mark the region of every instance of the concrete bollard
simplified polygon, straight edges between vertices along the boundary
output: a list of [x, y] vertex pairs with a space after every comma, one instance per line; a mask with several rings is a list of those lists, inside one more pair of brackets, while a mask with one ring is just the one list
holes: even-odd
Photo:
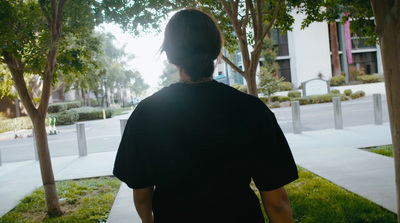
[[120, 125], [121, 133], [121, 137], [123, 135], [124, 131], [125, 128], [127, 123], [127, 119], [120, 119]]
[[76, 124], [77, 132], [78, 146], [79, 152], [79, 156], [87, 156], [87, 146], [86, 141], [85, 130], [84, 123], [78, 123]]
[[39, 161], [38, 151], [37, 149], [36, 138], [34, 129], [32, 129], [33, 142], [34, 148], [35, 160], [38, 161]]
[[374, 115], [375, 125], [382, 125], [383, 123], [382, 103], [381, 98], [381, 94], [373, 94], [373, 99], [374, 111]]
[[339, 97], [333, 97], [334, 116], [335, 128], [336, 129], [343, 129], [343, 122], [342, 113], [341, 102], [341, 98]]
[[299, 101], [292, 101], [291, 104], [292, 110], [292, 114], [293, 130], [294, 134], [301, 134], [301, 121], [300, 110], [300, 106]]

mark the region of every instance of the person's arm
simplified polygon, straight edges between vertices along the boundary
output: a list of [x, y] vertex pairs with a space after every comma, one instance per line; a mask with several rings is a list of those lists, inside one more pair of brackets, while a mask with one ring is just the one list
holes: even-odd
[[142, 223], [153, 223], [152, 202], [154, 187], [155, 186], [153, 186], [141, 189], [133, 189], [133, 198], [135, 206], [136, 209], [142, 221]]
[[270, 191], [260, 191], [261, 196], [264, 208], [266, 212], [271, 223], [291, 223], [293, 222], [293, 218], [292, 211], [290, 205], [288, 196], [286, 191], [284, 187], [280, 187], [280, 188]]

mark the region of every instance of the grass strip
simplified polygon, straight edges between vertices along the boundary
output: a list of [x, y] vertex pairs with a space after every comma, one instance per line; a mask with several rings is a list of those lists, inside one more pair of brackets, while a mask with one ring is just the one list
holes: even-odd
[[361, 148], [364, 150], [378, 154], [390, 157], [394, 157], [393, 154], [393, 149], [392, 145], [385, 145], [383, 146], [379, 146], [373, 147]]
[[43, 222], [47, 223], [64, 222], [80, 222], [78, 223], [106, 222], [110, 211], [120, 186], [120, 182], [117, 178], [111, 177], [102, 177], [100, 178], [91, 178], [85, 179], [60, 181], [56, 182], [61, 208], [64, 213], [62, 216], [49, 218], [46, 214], [46, 212], [43, 187], [36, 190], [29, 195], [22, 199], [18, 205], [0, 219], [0, 223], [18, 222], [25, 223], [32, 223]]
[[[294, 218], [294, 222], [309, 223], [337, 223], [341, 222], [364, 223], [397, 223], [397, 215], [366, 199], [343, 188], [304, 169], [299, 166], [299, 179], [285, 187], [288, 193]], [[266, 216], [265, 216], [266, 222], [269, 222]]]

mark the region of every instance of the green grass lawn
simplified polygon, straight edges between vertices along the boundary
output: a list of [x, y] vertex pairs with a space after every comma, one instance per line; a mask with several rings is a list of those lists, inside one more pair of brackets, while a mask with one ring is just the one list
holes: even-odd
[[43, 222], [47, 223], [66, 222], [75, 222], [79, 223], [94, 222], [106, 222], [120, 185], [120, 181], [116, 178], [112, 177], [102, 177], [100, 178], [95, 178], [75, 180], [69, 180], [56, 182], [61, 208], [64, 213], [65, 214], [59, 217], [49, 218], [46, 216], [46, 212], [43, 187], [36, 190], [29, 195], [22, 199], [18, 205], [0, 219], [0, 223], [6, 223], [17, 222], [30, 223]]
[[122, 112], [126, 111], [124, 112], [129, 111], [129, 112], [131, 111], [131, 107], [129, 106], [128, 106], [124, 108], [118, 108], [114, 110], [113, 117], [116, 116], [124, 114], [127, 114]]
[[392, 145], [386, 145], [382, 146], [372, 147], [365, 148], [361, 148], [370, 152], [371, 152], [386, 156], [391, 157], [393, 157], [393, 150]]
[[[397, 223], [397, 215], [373, 203], [368, 200], [346, 190], [302, 168], [299, 168], [299, 174], [300, 178], [296, 181], [286, 186], [291, 204], [295, 222], [309, 223]], [[65, 213], [63, 216], [50, 219], [46, 217], [44, 197], [44, 193], [42, 188], [35, 191], [30, 195], [24, 198], [15, 208], [0, 219], [0, 223], [17, 222], [31, 223], [36, 222], [44, 222], [48, 223], [61, 222], [105, 222], [107, 219], [120, 184], [118, 179], [110, 177], [63, 181], [57, 182], [58, 193], [61, 200], [62, 209]]]
[[346, 190], [302, 168], [299, 168], [299, 179], [285, 187], [289, 195], [289, 197], [295, 222], [308, 223], [337, 223], [341, 222], [346, 223], [397, 223], [397, 215], [360, 196]]

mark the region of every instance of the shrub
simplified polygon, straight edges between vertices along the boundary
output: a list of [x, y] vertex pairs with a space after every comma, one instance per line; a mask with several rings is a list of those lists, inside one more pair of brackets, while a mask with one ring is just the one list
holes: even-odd
[[90, 103], [91, 107], [98, 107], [99, 105], [98, 101], [95, 99], [90, 99]]
[[67, 109], [68, 110], [73, 108], [77, 108], [81, 107], [81, 101], [73, 101], [69, 102], [65, 102]]
[[247, 89], [247, 85], [241, 85], [238, 90], [244, 93], [248, 93]]
[[340, 97], [342, 102], [348, 100], [346, 96], [338, 94], [328, 93], [329, 94], [319, 95], [312, 95], [308, 97], [310, 101], [311, 104], [324, 103], [331, 102], [333, 101], [333, 97]]
[[59, 125], [68, 125], [73, 124], [79, 120], [79, 114], [75, 111], [71, 110], [67, 110], [67, 111], [62, 112], [50, 115], [51, 116], [55, 116], [56, 118], [56, 124]]
[[332, 90], [328, 93], [335, 94], [340, 94], [340, 90], [336, 89]]
[[[103, 117], [103, 109], [99, 108], [87, 107], [83, 107], [79, 108], [75, 108], [70, 110], [70, 111], [74, 111], [78, 113], [79, 117], [78, 121], [89, 120], [102, 119]], [[107, 108], [106, 110], [105, 108], [106, 118], [111, 118], [113, 113], [114, 113], [114, 110], [110, 108]]]
[[291, 82], [283, 81], [279, 83], [278, 84], [280, 91], [289, 91], [293, 89], [293, 84]]
[[268, 101], [267, 97], [259, 97], [259, 98], [265, 105]]
[[57, 113], [62, 112], [67, 110], [67, 106], [66, 103], [53, 103], [55, 104], [50, 104], [48, 107], [48, 113]]
[[363, 91], [359, 91], [355, 92], [351, 94], [350, 95], [351, 98], [354, 99], [359, 98], [365, 96], [365, 92]]
[[25, 117], [22, 117], [11, 119], [0, 119], [0, 133], [4, 132], [13, 131], [14, 131], [15, 125], [15, 119], [17, 120], [17, 130], [26, 129], [32, 129], [32, 123], [29, 117], [27, 116], [23, 116]]
[[260, 82], [258, 83], [258, 87], [261, 93], [265, 95], [269, 98], [275, 93], [279, 91], [280, 91], [280, 83], [283, 82], [284, 78], [283, 77], [279, 78], [278, 79], [275, 75], [276, 72], [273, 72], [274, 68], [272, 67], [266, 68], [268, 67], [261, 67], [259, 72]]
[[287, 96], [290, 98], [300, 98], [301, 96], [301, 92], [299, 91], [289, 91]]
[[344, 89], [344, 93], [346, 96], [350, 96], [352, 94], [352, 90], [350, 89], [346, 89], [345, 91]]
[[336, 76], [332, 77], [332, 79], [330, 81], [330, 86], [340, 86], [345, 84], [345, 77], [341, 75], [342, 76]]
[[357, 80], [361, 81], [363, 83], [373, 83], [382, 82], [384, 81], [384, 77], [383, 74], [370, 74], [372, 75], [367, 75], [359, 76], [358, 75]]
[[297, 98], [291, 98], [291, 101], [299, 101], [300, 106], [301, 105], [305, 105], [310, 104], [310, 100], [308, 98], [304, 97], [299, 97]]
[[270, 108], [280, 108], [280, 104], [277, 100], [276, 102], [270, 103], [269, 103], [266, 105]]
[[280, 96], [276, 95], [271, 97], [271, 102], [281, 102], [290, 101], [290, 98], [286, 96]]

